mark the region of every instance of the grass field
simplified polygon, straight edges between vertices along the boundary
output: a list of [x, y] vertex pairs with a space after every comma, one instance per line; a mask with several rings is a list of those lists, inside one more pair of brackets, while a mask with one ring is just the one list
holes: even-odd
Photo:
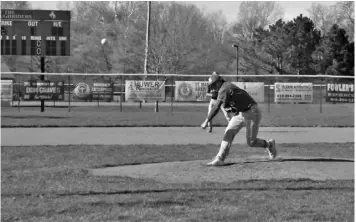
[[[126, 177], [96, 177], [89, 174], [89, 169], [98, 167], [159, 162], [199, 160], [207, 160], [216, 154], [217, 145], [180, 145], [161, 146], [153, 145], [109, 146], [92, 145], [88, 146], [50, 146], [28, 147], [2, 147], [1, 162], [2, 171], [1, 178], [1, 204], [2, 208], [1, 221], [148, 221], [337, 221], [354, 221], [354, 180], [341, 181], [283, 180], [270, 180], [236, 181], [227, 184], [215, 183], [185, 184], [174, 184], [160, 183], [153, 180], [134, 179]], [[321, 143], [319, 144], [279, 144], [279, 152], [289, 155], [314, 157], [352, 158], [354, 154], [354, 143], [330, 144]], [[230, 157], [245, 157], [257, 154], [260, 150], [234, 144]]]
[[[104, 126], [108, 127], [121, 126], [199, 126], [205, 118], [207, 113], [207, 105], [202, 104], [190, 106], [174, 104], [173, 114], [170, 106], [163, 106], [159, 108], [159, 112], [154, 112], [154, 108], [152, 104], [143, 104], [142, 110], [137, 106], [124, 106], [121, 113], [119, 106], [93, 107], [73, 107], [69, 113], [67, 108], [60, 108], [46, 107], [45, 113], [41, 113], [39, 107], [21, 107], [20, 112], [17, 107], [7, 108], [3, 107], [1, 111], [1, 127], [79, 127]], [[267, 104], [261, 104], [260, 106], [263, 112], [263, 119], [260, 126], [305, 126], [314, 127], [318, 126], [341, 127], [354, 127], [354, 104], [323, 104], [323, 109], [321, 114], [319, 105], [315, 104], [271, 104], [269, 113]], [[217, 126], [226, 126], [226, 121], [221, 113], [213, 120]]]

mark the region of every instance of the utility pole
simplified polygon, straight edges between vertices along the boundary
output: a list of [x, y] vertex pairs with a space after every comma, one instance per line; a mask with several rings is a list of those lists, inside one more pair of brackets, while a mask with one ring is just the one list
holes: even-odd
[[239, 61], [239, 45], [238, 44], [235, 44], [231, 46], [235, 48], [236, 48], [236, 73], [237, 71], [236, 81], [238, 81], [238, 75]]
[[149, 47], [150, 28], [150, 17], [151, 5], [151, 1], [148, 1], [147, 4], [147, 17], [146, 34], [146, 41], [145, 52], [144, 69], [144, 74], [147, 74], [148, 59]]

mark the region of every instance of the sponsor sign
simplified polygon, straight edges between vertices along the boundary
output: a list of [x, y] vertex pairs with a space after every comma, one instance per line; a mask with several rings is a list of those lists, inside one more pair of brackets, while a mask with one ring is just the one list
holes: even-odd
[[354, 103], [354, 84], [334, 83], [328, 83], [326, 89], [326, 102], [345, 103]]
[[142, 81], [126, 80], [125, 85], [125, 100], [128, 101], [164, 101], [165, 99], [165, 81]]
[[57, 82], [42, 80], [30, 80], [24, 82], [23, 86], [21, 91], [22, 91], [24, 96], [23, 97], [24, 100], [42, 100], [40, 99], [47, 100], [64, 100], [64, 87], [63, 82]]
[[76, 84], [73, 91], [73, 100], [88, 100], [91, 93], [91, 91], [90, 86], [86, 83], [84, 82], [80, 82]]
[[102, 80], [102, 79], [97, 82], [96, 83], [95, 80], [88, 79], [90, 80], [81, 81], [77, 81], [70, 85], [66, 84], [64, 87], [65, 92], [66, 96], [66, 100], [68, 100], [68, 95], [70, 90], [71, 97], [71, 101], [81, 101], [90, 102], [100, 100], [104, 101], [111, 102], [113, 98], [113, 83], [108, 81], [109, 80]]
[[13, 93], [13, 80], [0, 80], [1, 86], [1, 101], [12, 101]]
[[208, 82], [206, 81], [175, 81], [175, 101], [207, 101], [211, 98], [206, 96], [207, 92], [207, 88]]
[[263, 103], [264, 101], [264, 82], [231, 82], [240, 88], [244, 90], [251, 95], [252, 98], [258, 103]]
[[311, 83], [275, 83], [275, 103], [283, 102], [300, 103], [312, 103], [313, 99], [313, 84]]
[[102, 82], [100, 83], [94, 82], [92, 88], [93, 100], [100, 100], [111, 101], [113, 96], [113, 89], [112, 84], [107, 82], [107, 83]]

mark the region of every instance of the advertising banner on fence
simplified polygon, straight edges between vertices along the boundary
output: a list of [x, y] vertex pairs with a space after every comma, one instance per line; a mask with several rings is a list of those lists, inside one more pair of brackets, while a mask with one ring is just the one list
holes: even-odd
[[72, 92], [72, 98], [70, 98], [74, 101], [90, 101], [91, 99], [91, 89], [90, 85], [85, 82], [77, 82], [76, 84], [75, 82], [74, 88]]
[[41, 80], [28, 80], [30, 81], [25, 81], [22, 88], [23, 95], [23, 99], [26, 100], [39, 100], [43, 99], [46, 100], [64, 100], [64, 87], [63, 82], [57, 82]]
[[[96, 82], [89, 80], [85, 81], [80, 81], [76, 83], [74, 83], [74, 88], [72, 91], [72, 100], [75, 101], [98, 101], [96, 100], [105, 101], [112, 101], [113, 95], [113, 88], [112, 83], [108, 82], [104, 82], [106, 80], [102, 80], [103, 82]], [[72, 88], [71, 86], [66, 86], [66, 92]]]
[[264, 101], [264, 82], [231, 82], [240, 88], [244, 90], [250, 94], [254, 100], [258, 103], [263, 103]]
[[211, 98], [206, 96], [207, 92], [207, 86], [208, 82], [206, 81], [175, 81], [175, 101], [207, 101]]
[[311, 83], [275, 83], [275, 103], [284, 103], [282, 102], [291, 103], [312, 103], [313, 99], [313, 84]]
[[334, 83], [328, 83], [326, 89], [327, 90], [326, 97], [326, 102], [345, 103], [354, 103], [354, 84]]
[[165, 81], [142, 81], [126, 80], [125, 85], [125, 100], [128, 101], [164, 101], [165, 99]]
[[12, 101], [13, 97], [13, 80], [0, 80], [1, 86], [1, 101]]
[[101, 83], [95, 82], [93, 83], [92, 92], [93, 96], [93, 100], [98, 100], [111, 101], [113, 96], [113, 86], [112, 84], [107, 82], [108, 83]]

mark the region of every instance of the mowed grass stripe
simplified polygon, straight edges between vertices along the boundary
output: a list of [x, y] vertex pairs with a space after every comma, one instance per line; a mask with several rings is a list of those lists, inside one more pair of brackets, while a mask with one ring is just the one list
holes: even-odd
[[[1, 126], [6, 127], [105, 127], [134, 126], [199, 126], [203, 121], [207, 114], [207, 106], [198, 105], [200, 106], [182, 106], [174, 107], [174, 111], [172, 114], [170, 107], [161, 107], [158, 113], [155, 113], [153, 107], [144, 106], [141, 110], [139, 107], [125, 107], [121, 113], [119, 107], [73, 107], [69, 113], [67, 108], [59, 108], [47, 107], [44, 113], [41, 113], [39, 107], [22, 107], [19, 112], [16, 107], [8, 108], [2, 108], [1, 117]], [[269, 113], [267, 104], [260, 104], [263, 114], [263, 119], [260, 126], [306, 126], [315, 127], [319, 126], [340, 127], [354, 127], [354, 108], [353, 104], [325, 104], [321, 114], [319, 105], [313, 104], [271, 104]], [[226, 120], [220, 112], [213, 121], [216, 126], [226, 126]]]

